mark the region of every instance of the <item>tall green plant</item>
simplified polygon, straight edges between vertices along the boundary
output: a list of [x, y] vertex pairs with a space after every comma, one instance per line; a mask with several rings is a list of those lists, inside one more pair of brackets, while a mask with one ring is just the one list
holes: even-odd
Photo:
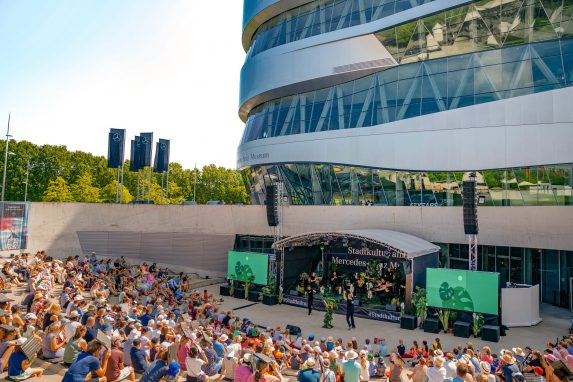
[[477, 338], [479, 335], [482, 329], [484, 322], [484, 317], [482, 314], [478, 313], [473, 313], [472, 330], [473, 335]]
[[450, 310], [444, 309], [440, 309], [438, 312], [438, 317], [441, 323], [444, 330], [444, 332], [448, 332], [449, 328], [449, 320], [451, 312]]
[[421, 287], [417, 286], [415, 291], [412, 294], [412, 298], [411, 302], [415, 315], [419, 317], [423, 320], [425, 320], [427, 312], [426, 293], [426, 289]]

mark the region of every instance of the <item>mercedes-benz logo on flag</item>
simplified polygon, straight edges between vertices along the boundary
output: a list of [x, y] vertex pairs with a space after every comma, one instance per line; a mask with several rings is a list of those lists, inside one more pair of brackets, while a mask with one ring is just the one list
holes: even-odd
[[144, 144], [148, 144], [149, 142], [149, 138], [147, 137], [143, 137], [142, 139], [142, 143]]
[[165, 151], [167, 147], [168, 146], [164, 143], [163, 142], [160, 146], [161, 150]]
[[121, 139], [120, 134], [118, 133], [114, 133], [112, 138], [114, 142], [119, 142]]

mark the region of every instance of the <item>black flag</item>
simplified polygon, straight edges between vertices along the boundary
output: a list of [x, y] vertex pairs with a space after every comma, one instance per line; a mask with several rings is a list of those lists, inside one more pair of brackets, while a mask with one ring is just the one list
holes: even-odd
[[154, 165], [154, 171], [158, 173], [162, 173], [163, 172], [168, 171], [169, 162], [170, 146], [170, 140], [160, 139], [156, 144], [155, 156]]
[[131, 140], [131, 147], [130, 164], [130, 168], [129, 170], [133, 172], [140, 170], [143, 167], [140, 167], [141, 147], [141, 140], [139, 136], [135, 136], [135, 140]]
[[150, 167], [151, 165], [152, 155], [153, 133], [140, 133], [141, 142], [141, 146], [140, 159], [139, 165], [142, 170], [145, 167]]
[[108, 168], [119, 168], [123, 163], [124, 159], [125, 129], [110, 129], [110, 133], [108, 135]]

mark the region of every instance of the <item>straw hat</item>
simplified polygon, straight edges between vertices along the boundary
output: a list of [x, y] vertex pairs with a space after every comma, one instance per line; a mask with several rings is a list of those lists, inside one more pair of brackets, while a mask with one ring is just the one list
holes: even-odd
[[358, 358], [358, 354], [354, 351], [352, 350], [345, 352], [345, 358], [349, 360], [353, 360], [357, 358]]
[[502, 357], [502, 361], [508, 364], [516, 363], [514, 358], [510, 352], [506, 352]]
[[517, 347], [513, 348], [512, 349], [513, 353], [521, 357], [526, 357], [525, 353], [524, 352], [521, 348]]
[[307, 359], [306, 364], [309, 367], [314, 367], [316, 363], [315, 359], [311, 357]]
[[491, 370], [491, 366], [488, 362], [484, 361], [481, 361], [480, 364], [479, 363], [481, 369], [484, 374], [490, 374]]

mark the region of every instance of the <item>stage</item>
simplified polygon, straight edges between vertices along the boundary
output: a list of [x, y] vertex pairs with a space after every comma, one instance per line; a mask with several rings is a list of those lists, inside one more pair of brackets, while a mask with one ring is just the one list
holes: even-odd
[[404, 233], [382, 230], [356, 230], [305, 234], [291, 237], [275, 242], [273, 247], [277, 253], [277, 273], [278, 285], [283, 289], [283, 303], [299, 307], [307, 307], [307, 297], [310, 290], [314, 294], [313, 309], [320, 311], [326, 310], [322, 299], [335, 300], [338, 306], [334, 313], [346, 315], [346, 297], [352, 294], [355, 308], [353, 316], [381, 321], [399, 322], [401, 309], [408, 310], [412, 294], [416, 286], [425, 287], [425, 269], [438, 266], [439, 247], [422, 239]]
[[[396, 308], [384, 309], [380, 309], [368, 307], [356, 306], [354, 308], [354, 316], [361, 318], [398, 323], [400, 320], [400, 313], [396, 311]], [[283, 298], [283, 304], [300, 307], [307, 309], [308, 306], [306, 297], [301, 296], [285, 295]], [[321, 297], [318, 295], [314, 297], [313, 306], [313, 310], [320, 311], [326, 311]], [[346, 305], [344, 301], [340, 301], [337, 308], [333, 313], [344, 315], [346, 314]]]

